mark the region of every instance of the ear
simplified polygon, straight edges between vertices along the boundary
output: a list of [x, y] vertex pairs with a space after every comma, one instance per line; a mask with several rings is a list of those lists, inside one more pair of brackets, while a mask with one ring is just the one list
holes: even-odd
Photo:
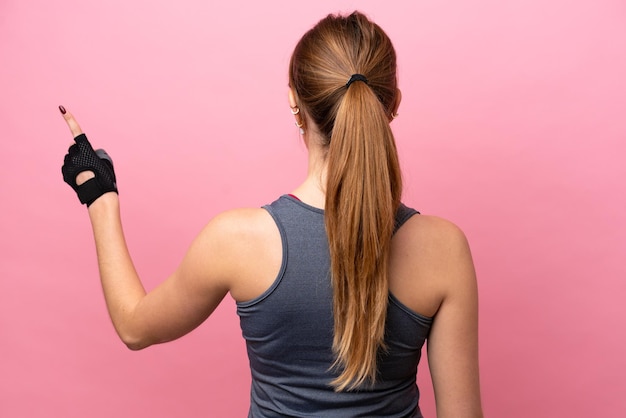
[[394, 102], [391, 108], [391, 112], [388, 117], [390, 124], [398, 115], [398, 111], [402, 97], [401, 91], [400, 90], [396, 88], [396, 94]]
[[288, 97], [290, 107], [293, 108], [297, 106], [297, 103], [295, 93], [293, 89], [291, 88], [289, 88]]
[[300, 130], [302, 136], [305, 128], [306, 130], [305, 123], [305, 118], [301, 110], [298, 105], [295, 92], [291, 87], [288, 93], [288, 98], [292, 113], [294, 116], [296, 124]]

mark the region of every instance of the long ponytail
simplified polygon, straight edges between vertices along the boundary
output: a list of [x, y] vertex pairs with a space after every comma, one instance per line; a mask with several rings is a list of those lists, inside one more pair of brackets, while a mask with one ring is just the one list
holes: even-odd
[[[396, 146], [389, 124], [397, 100], [395, 52], [388, 38], [381, 29], [360, 13], [356, 12], [346, 17], [328, 16], [305, 35], [297, 46], [291, 61], [290, 83], [296, 92], [300, 106], [316, 125], [327, 142], [327, 176], [325, 210], [325, 222], [329, 243], [333, 292], [334, 332], [333, 348], [336, 358], [334, 366], [341, 373], [331, 383], [337, 391], [354, 389], [365, 383], [372, 383], [376, 380], [378, 354], [385, 348], [384, 335], [388, 298], [388, 261], [396, 211], [400, 202], [402, 183]], [[351, 75], [361, 73], [366, 79], [345, 85]]]
[[333, 347], [337, 357], [336, 364], [342, 366], [342, 373], [333, 383], [338, 390], [355, 387], [366, 381], [375, 381], [378, 350], [384, 347], [384, 329], [386, 317], [388, 296], [388, 264], [390, 245], [394, 227], [394, 217], [399, 203], [402, 185], [395, 143], [386, 113], [372, 90], [365, 83], [352, 83], [338, 109], [328, 155], [328, 167], [325, 212], [325, 221], [330, 246], [334, 299], [334, 338]]

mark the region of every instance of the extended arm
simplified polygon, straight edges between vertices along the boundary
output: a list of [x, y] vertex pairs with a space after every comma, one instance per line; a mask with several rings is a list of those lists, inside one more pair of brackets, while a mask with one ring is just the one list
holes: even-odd
[[224, 280], [219, 280], [220, 275], [219, 248], [215, 224], [209, 224], [192, 244], [179, 267], [170, 277], [149, 293], [146, 294], [134, 267], [124, 239], [120, 216], [118, 195], [112, 193], [103, 196], [88, 208], [95, 240], [101, 281], [108, 310], [116, 331], [127, 346], [132, 349], [140, 349], [153, 344], [173, 340], [189, 332], [202, 323], [215, 309], [229, 289]]
[[71, 114], [64, 112], [64, 117], [77, 142], [70, 149], [63, 168], [64, 178], [77, 192], [81, 201], [87, 204], [96, 246], [100, 276], [108, 311], [118, 335], [130, 349], [140, 349], [150, 345], [175, 339], [187, 333], [204, 321], [221, 301], [229, 289], [224, 279], [227, 275], [220, 260], [228, 260], [220, 251], [226, 251], [229, 247], [220, 241], [219, 222], [208, 225], [193, 243], [176, 272], [147, 295], [137, 274], [127, 247], [122, 227], [119, 200], [115, 183], [115, 177], [111, 167], [102, 164]]

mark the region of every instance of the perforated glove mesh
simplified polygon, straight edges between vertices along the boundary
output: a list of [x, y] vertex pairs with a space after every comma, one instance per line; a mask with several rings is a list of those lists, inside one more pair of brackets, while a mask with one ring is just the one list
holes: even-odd
[[[62, 168], [63, 180], [75, 190], [81, 203], [90, 205], [103, 194], [109, 192], [113, 192], [118, 193], [112, 160], [104, 150], [100, 149], [94, 151], [85, 134], [81, 134], [75, 138], [75, 143], [69, 149], [64, 161]], [[76, 184], [76, 176], [85, 171], [92, 171], [96, 177], [88, 180], [80, 186]]]

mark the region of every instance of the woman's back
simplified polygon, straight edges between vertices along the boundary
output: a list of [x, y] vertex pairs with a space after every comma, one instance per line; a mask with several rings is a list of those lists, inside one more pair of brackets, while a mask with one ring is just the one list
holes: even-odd
[[[252, 375], [251, 402], [251, 417], [283, 416], [350, 417], [364, 416], [421, 417], [418, 405], [419, 394], [416, 384], [416, 374], [422, 346], [429, 332], [431, 319], [413, 312], [401, 303], [394, 295], [390, 295], [386, 331], [386, 349], [381, 351], [377, 380], [373, 385], [362, 385], [358, 390], [339, 392], [334, 391], [331, 383], [339, 374], [331, 369], [334, 362], [332, 290], [327, 236], [324, 227], [324, 212], [289, 196], [284, 196], [266, 208], [280, 232], [282, 253], [281, 267], [276, 278], [264, 292], [251, 300], [237, 302], [237, 311], [240, 316], [243, 335], [246, 340]], [[398, 228], [416, 212], [401, 205], [396, 218]]]
[[[429, 340], [429, 347], [444, 347], [430, 350], [428, 363], [441, 371], [432, 379], [439, 379], [438, 401], [455, 392], [442, 390], [446, 386], [477, 378], [477, 373], [458, 373], [458, 369], [442, 366], [443, 362], [471, 372], [475, 344], [472, 340], [472, 324], [475, 307], [471, 302], [476, 288], [468, 246], [462, 233], [455, 225], [439, 218], [415, 214], [402, 206], [395, 221], [401, 224], [393, 236], [389, 265], [389, 303], [386, 341], [390, 355], [381, 357], [377, 393], [334, 392], [329, 383], [336, 375], [330, 368], [334, 360], [332, 349], [332, 294], [329, 275], [328, 246], [323, 221], [324, 211], [292, 196], [284, 196], [266, 209], [242, 209], [224, 213], [213, 221], [220, 224], [221, 247], [230, 250], [220, 256], [238, 257], [230, 276], [238, 278], [229, 283], [231, 296], [236, 300], [243, 334], [247, 342], [252, 374], [252, 416], [273, 416], [266, 411], [285, 409], [320, 417], [331, 408], [345, 408], [346, 416], [360, 416], [346, 405], [380, 408], [379, 412], [362, 412], [365, 416], [402, 416], [407, 410], [419, 414], [419, 393], [414, 382], [424, 338]], [[320, 202], [314, 195], [320, 192], [304, 186], [294, 191], [312, 202]], [[443, 312], [450, 320], [442, 320], [440, 310], [446, 299], [454, 312]], [[467, 343], [467, 347], [447, 348], [448, 340]], [[399, 397], [379, 396], [387, 391]], [[329, 416], [343, 416], [335, 410]], [[470, 303], [457, 303], [465, 297]], [[391, 408], [386, 401], [395, 400]], [[457, 326], [465, 329], [448, 330]], [[469, 351], [469, 356], [459, 355]]]

